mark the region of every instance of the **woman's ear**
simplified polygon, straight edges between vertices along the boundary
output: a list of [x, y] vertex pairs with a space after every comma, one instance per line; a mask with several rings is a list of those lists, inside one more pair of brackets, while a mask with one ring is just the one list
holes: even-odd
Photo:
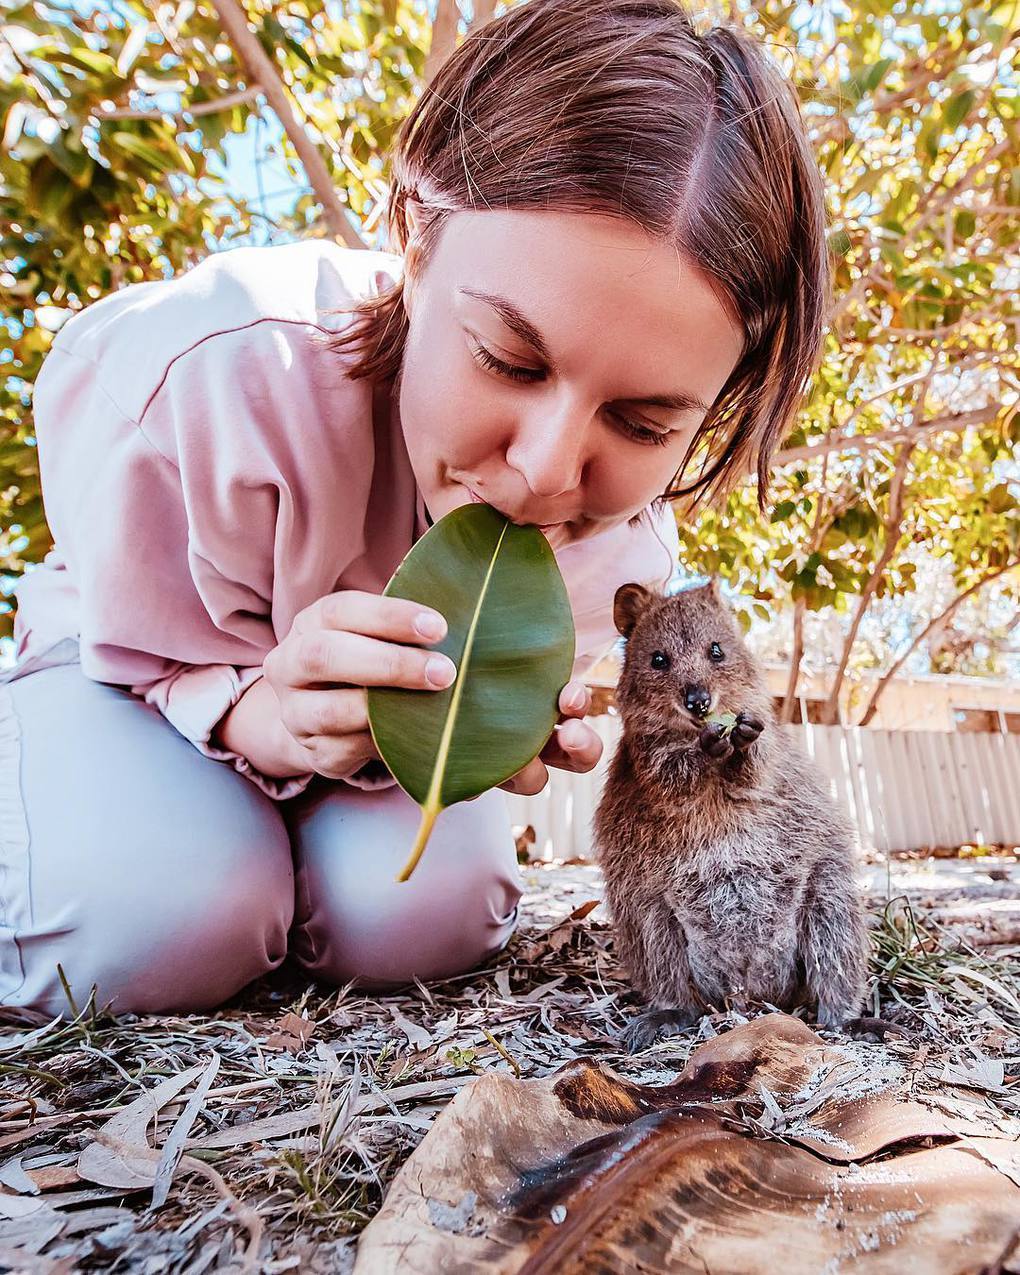
[[405, 314], [409, 323], [412, 315], [414, 286], [413, 279], [420, 249], [422, 228], [421, 207], [412, 193], [406, 193], [403, 201], [405, 228], [404, 265], [403, 271], [402, 302]]
[[616, 628], [622, 636], [629, 637], [638, 619], [653, 599], [651, 592], [642, 585], [635, 583], [627, 583], [618, 588], [614, 598], [613, 617]]
[[422, 232], [421, 209], [419, 204], [414, 195], [409, 194], [405, 197], [404, 204], [408, 244], [420, 242]]

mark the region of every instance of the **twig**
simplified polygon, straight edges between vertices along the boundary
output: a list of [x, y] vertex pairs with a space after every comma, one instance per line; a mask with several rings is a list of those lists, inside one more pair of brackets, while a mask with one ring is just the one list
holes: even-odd
[[249, 87], [206, 102], [201, 102], [181, 107], [175, 111], [121, 107], [107, 109], [99, 108], [93, 109], [90, 113], [101, 120], [118, 119], [152, 119], [157, 120], [166, 118], [178, 120], [209, 115], [254, 101], [263, 90], [257, 82]]

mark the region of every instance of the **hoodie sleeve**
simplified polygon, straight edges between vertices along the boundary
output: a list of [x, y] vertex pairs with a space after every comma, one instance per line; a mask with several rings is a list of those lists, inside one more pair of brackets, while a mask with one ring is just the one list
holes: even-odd
[[[111, 354], [74, 346], [75, 321], [66, 324], [47, 357], [35, 385], [35, 419], [47, 519], [78, 592], [81, 671], [95, 680], [125, 686], [151, 704], [204, 755], [229, 763], [275, 801], [298, 794], [310, 783], [312, 772], [283, 779], [260, 774], [246, 758], [209, 742], [216, 724], [261, 674], [262, 659], [288, 631], [307, 554], [302, 493], [308, 467], [315, 464], [314, 445], [301, 446], [301, 394], [327, 390], [293, 367], [295, 358], [313, 358], [304, 349], [310, 326], [269, 319], [207, 336], [168, 362], [146, 401], [130, 412], [118, 402], [118, 368]], [[354, 444], [343, 469], [350, 481], [352, 524], [372, 461]], [[344, 412], [343, 391], [331, 384], [339, 417]]]

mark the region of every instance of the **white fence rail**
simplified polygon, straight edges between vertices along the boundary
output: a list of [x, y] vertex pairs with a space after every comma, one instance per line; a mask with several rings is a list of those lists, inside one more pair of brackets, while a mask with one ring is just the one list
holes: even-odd
[[[858, 824], [862, 845], [882, 851], [904, 851], [965, 844], [1020, 844], [1020, 734], [891, 731], [804, 725], [787, 728], [799, 737], [829, 779], [832, 793]], [[612, 714], [589, 719], [606, 746], [600, 766], [588, 776], [553, 770], [547, 788], [536, 797], [509, 796], [508, 802], [514, 823], [533, 826], [536, 832], [535, 859], [591, 857], [591, 822], [600, 794], [609, 757], [619, 737], [620, 719]]]

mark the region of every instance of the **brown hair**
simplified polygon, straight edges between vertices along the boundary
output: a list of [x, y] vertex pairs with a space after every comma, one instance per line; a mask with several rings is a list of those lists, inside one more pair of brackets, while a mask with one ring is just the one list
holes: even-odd
[[[699, 33], [679, 0], [526, 0], [470, 34], [444, 63], [397, 133], [391, 155], [390, 240], [410, 280], [420, 277], [451, 211], [499, 208], [605, 213], [630, 219], [687, 257], [711, 277], [746, 335], [742, 357], [701, 425], [665, 498], [723, 495], [753, 469], [764, 508], [771, 457], [792, 423], [817, 361], [831, 288], [822, 180], [806, 137], [793, 87], [748, 34], [721, 24]], [[400, 285], [353, 307], [357, 320], [330, 342], [331, 349], [356, 353], [350, 376], [396, 378], [401, 365], [408, 324]], [[406, 200], [415, 199], [421, 235], [410, 245]], [[674, 485], [699, 455], [699, 474], [686, 488]]]

